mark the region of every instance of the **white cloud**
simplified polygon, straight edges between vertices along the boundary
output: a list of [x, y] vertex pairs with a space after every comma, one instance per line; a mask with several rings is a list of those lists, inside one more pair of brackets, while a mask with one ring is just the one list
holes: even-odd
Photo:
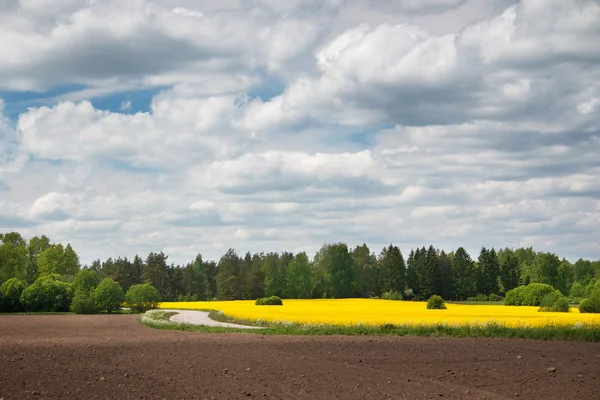
[[[85, 84], [44, 107], [32, 107], [10, 121], [0, 102], [0, 227], [72, 242], [86, 263], [97, 257], [142, 255], [164, 249], [174, 262], [188, 262], [199, 252], [214, 259], [232, 246], [239, 251], [315, 251], [322, 242], [341, 240], [353, 245], [367, 242], [375, 249], [397, 242], [403, 250], [432, 243], [450, 250], [461, 245], [475, 252], [482, 246], [535, 246], [569, 257], [600, 257], [597, 238], [600, 215], [600, 163], [599, 82], [600, 7], [596, 1], [523, 1], [484, 19], [494, 8], [478, 0], [384, 1], [200, 1], [141, 0], [94, 2], [20, 2], [1, 3], [0, 41], [9, 44], [0, 63], [0, 90], [43, 90], [62, 84]], [[453, 33], [438, 35], [414, 22], [426, 21], [429, 26], [455, 23], [456, 6], [478, 20]], [[132, 91], [156, 86], [167, 87], [154, 96], [147, 112], [132, 113]], [[123, 93], [110, 112], [93, 106], [94, 97]], [[384, 23], [373, 23], [366, 5], [387, 16]], [[346, 26], [350, 12], [359, 23]]]

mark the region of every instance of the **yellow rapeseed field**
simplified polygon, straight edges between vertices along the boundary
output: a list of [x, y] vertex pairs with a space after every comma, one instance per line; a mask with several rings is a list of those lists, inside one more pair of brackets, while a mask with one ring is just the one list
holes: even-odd
[[447, 304], [447, 310], [426, 310], [426, 302], [411, 302], [374, 299], [315, 299], [313, 300], [283, 300], [284, 306], [256, 306], [253, 301], [178, 302], [169, 302], [161, 303], [160, 308], [167, 309], [208, 309], [221, 311], [227, 316], [242, 320], [277, 322], [291, 322], [303, 324], [320, 324], [349, 326], [354, 325], [380, 325], [388, 323], [394, 324], [431, 325], [442, 323], [452, 325], [473, 325], [493, 322], [512, 327], [558, 326], [592, 326], [600, 327], [600, 314], [581, 314], [574, 307], [570, 313], [560, 313], [538, 312], [539, 307], [521, 307], [498, 305], [481, 305]]

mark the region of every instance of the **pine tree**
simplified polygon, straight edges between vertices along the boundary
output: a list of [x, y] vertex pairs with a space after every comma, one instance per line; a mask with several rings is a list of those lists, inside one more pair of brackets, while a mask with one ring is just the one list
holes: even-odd
[[454, 256], [453, 275], [454, 297], [459, 300], [465, 300], [469, 297], [475, 294], [476, 288], [475, 266], [470, 256], [464, 248], [460, 246], [457, 250]]

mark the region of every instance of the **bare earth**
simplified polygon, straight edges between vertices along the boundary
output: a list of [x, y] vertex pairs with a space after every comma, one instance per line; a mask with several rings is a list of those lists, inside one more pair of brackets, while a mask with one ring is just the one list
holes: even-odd
[[516, 399], [600, 399], [600, 345], [592, 343], [550, 342], [523, 340], [440, 339], [396, 337], [282, 337], [246, 333], [222, 335], [154, 330], [141, 325], [138, 315], [96, 316], [0, 316], [0, 399], [128, 399], [228, 399], [257, 398], [280, 399]]

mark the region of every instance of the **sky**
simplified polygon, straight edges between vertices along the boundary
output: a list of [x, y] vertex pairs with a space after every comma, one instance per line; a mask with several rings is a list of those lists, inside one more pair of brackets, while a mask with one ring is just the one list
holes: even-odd
[[450, 252], [463, 245], [475, 259], [481, 247], [533, 247], [574, 261], [579, 258], [600, 259], [600, 2], [596, 0], [203, 0], [0, 0], [0, 232], [19, 231], [25, 238], [45, 234], [54, 242], [71, 243], [83, 262], [164, 251], [175, 264], [190, 262], [199, 253], [215, 261], [231, 247], [238, 252], [306, 251], [311, 258], [323, 243], [345, 242], [352, 247], [366, 243], [377, 253], [388, 244], [398, 245], [406, 256], [411, 248], [432, 245]]

